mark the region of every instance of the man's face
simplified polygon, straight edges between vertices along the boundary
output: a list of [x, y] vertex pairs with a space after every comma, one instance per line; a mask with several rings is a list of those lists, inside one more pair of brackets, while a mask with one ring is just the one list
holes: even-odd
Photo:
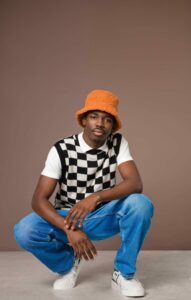
[[84, 127], [84, 134], [91, 140], [95, 142], [104, 142], [109, 135], [112, 131], [114, 124], [114, 118], [109, 114], [105, 112], [97, 110], [93, 111], [90, 111], [86, 116], [82, 118], [82, 124]]

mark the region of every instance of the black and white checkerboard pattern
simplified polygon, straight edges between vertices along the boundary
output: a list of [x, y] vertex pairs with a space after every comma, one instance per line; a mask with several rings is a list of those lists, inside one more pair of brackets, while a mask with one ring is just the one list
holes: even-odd
[[86, 152], [82, 152], [78, 139], [78, 135], [74, 135], [63, 139], [54, 144], [59, 154], [62, 166], [62, 176], [59, 181], [59, 189], [56, 195], [55, 202], [55, 208], [66, 208], [70, 209], [74, 204], [95, 192], [107, 189], [115, 186], [116, 180], [116, 167], [117, 163], [116, 156], [118, 154], [121, 140], [121, 134], [117, 133], [117, 134], [109, 136], [107, 142], [107, 151], [97, 150], [93, 149]]

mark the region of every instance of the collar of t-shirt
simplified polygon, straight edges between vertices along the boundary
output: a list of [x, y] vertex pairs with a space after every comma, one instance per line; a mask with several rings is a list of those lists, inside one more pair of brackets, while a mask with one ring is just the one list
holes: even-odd
[[[90, 147], [85, 141], [83, 137], [83, 132], [82, 132], [78, 134], [78, 138], [80, 146], [80, 147], [84, 153], [85, 152], [86, 152], [93, 149], [93, 148]], [[105, 142], [101, 147], [97, 148], [98, 149], [103, 151], [107, 151], [107, 139]]]

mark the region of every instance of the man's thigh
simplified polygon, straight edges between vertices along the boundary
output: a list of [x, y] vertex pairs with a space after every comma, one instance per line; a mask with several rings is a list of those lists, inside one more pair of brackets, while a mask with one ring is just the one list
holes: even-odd
[[[65, 232], [43, 218], [35, 212], [31, 212], [31, 213], [22, 218], [16, 225], [15, 223], [14, 230], [15, 234], [20, 236], [23, 238], [31, 236], [31, 237], [38, 236], [38, 238], [42, 237], [44, 241], [46, 240], [48, 241], [52, 239], [50, 238], [55, 238], [64, 242], [68, 243], [68, 240]], [[57, 210], [58, 214], [64, 217], [68, 214], [68, 210]]]
[[120, 231], [119, 224], [119, 220], [120, 216], [118, 213], [120, 210], [121, 205], [123, 200], [121, 199], [117, 199], [119, 200], [113, 200], [108, 202], [102, 206], [88, 214], [84, 221], [82, 229], [88, 236], [90, 239], [95, 240], [102, 240], [113, 236], [119, 233]]

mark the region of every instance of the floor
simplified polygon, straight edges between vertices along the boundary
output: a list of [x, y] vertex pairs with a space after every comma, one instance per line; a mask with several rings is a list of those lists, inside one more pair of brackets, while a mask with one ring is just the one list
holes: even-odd
[[[83, 261], [76, 287], [71, 290], [63, 291], [55, 291], [52, 287], [53, 281], [57, 278], [57, 274], [51, 272], [34, 257], [31, 254], [24, 251], [0, 252], [0, 300], [47, 300], [51, 299], [84, 300], [101, 300], [128, 299], [116, 291], [111, 289], [111, 276], [113, 268], [113, 262], [116, 251], [98, 251], [98, 255], [93, 262]], [[138, 256], [136, 277], [140, 279], [146, 289], [147, 295], [141, 299], [163, 300], [184, 300], [191, 299], [191, 251], [141, 251]]]

